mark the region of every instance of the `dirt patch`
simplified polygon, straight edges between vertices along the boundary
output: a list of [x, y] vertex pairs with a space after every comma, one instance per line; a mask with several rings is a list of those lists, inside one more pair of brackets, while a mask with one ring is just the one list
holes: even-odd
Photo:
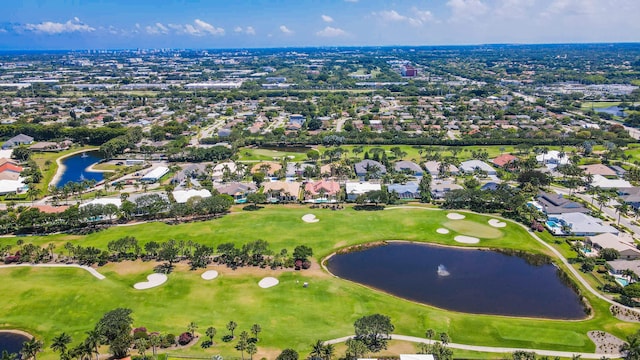
[[120, 275], [130, 275], [153, 271], [154, 267], [162, 263], [161, 262], [151, 261], [146, 262], [141, 260], [137, 260], [133, 261], [125, 261], [114, 263], [110, 263], [104, 266], [105, 271], [112, 271]]
[[640, 322], [640, 313], [626, 309], [616, 305], [612, 305], [609, 310], [610, 310], [611, 314], [620, 320], [630, 322]]
[[343, 247], [347, 245], [347, 242], [345, 241], [341, 241], [337, 243], [334, 246], [334, 248], [339, 248]]
[[593, 341], [596, 346], [596, 353], [601, 354], [619, 354], [620, 348], [625, 342], [617, 337], [613, 335], [603, 331], [589, 331], [587, 334], [589, 338]]

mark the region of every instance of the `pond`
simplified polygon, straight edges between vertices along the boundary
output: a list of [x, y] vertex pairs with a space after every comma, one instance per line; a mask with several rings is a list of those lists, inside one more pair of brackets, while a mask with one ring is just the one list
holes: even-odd
[[56, 185], [59, 189], [69, 182], [80, 182], [83, 180], [94, 180], [98, 182], [103, 180], [103, 172], [91, 172], [86, 170], [86, 168], [99, 162], [103, 158], [99, 152], [95, 151], [90, 151], [88, 152], [80, 153], [63, 159], [62, 162], [65, 168], [63, 173]]
[[622, 117], [626, 117], [626, 113], [624, 113], [624, 109], [617, 106], [609, 106], [611, 107], [601, 108], [594, 108], [594, 112], [607, 113], [616, 116]]
[[21, 351], [23, 343], [30, 339], [25, 335], [4, 331], [0, 331], [0, 353], [5, 350], [10, 353], [18, 353]]
[[470, 313], [558, 319], [582, 319], [586, 316], [577, 294], [562, 282], [554, 265], [548, 264], [538, 266], [530, 265], [522, 258], [488, 250], [466, 249], [411, 243], [392, 242], [385, 246], [372, 247], [365, 250], [335, 255], [327, 261], [328, 270], [337, 276], [378, 289], [399, 297], [448, 310]]

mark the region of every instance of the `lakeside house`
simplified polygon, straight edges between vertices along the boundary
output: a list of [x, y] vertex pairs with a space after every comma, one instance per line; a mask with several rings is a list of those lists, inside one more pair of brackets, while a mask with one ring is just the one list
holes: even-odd
[[34, 139], [33, 137], [26, 135], [22, 134], [19, 134], [7, 140], [2, 146], [2, 149], [9, 149], [22, 145], [28, 145], [33, 143]]
[[546, 224], [552, 234], [557, 235], [591, 236], [593, 236], [604, 233], [609, 233], [617, 235], [621, 232], [619, 230], [612, 226], [604, 224], [603, 220], [591, 216], [583, 213], [574, 212], [570, 213], [566, 213], [549, 216]]
[[588, 237], [586, 241], [590, 243], [598, 250], [609, 248], [618, 251], [620, 255], [619, 259], [632, 260], [640, 259], [640, 250], [635, 246], [633, 238], [630, 235], [623, 233], [617, 235], [610, 233], [604, 233], [597, 235]]
[[567, 213], [587, 213], [590, 211], [581, 204], [565, 198], [562, 194], [558, 194], [543, 192], [542, 191], [536, 195], [536, 199], [532, 204], [539, 210], [547, 215], [553, 215]]

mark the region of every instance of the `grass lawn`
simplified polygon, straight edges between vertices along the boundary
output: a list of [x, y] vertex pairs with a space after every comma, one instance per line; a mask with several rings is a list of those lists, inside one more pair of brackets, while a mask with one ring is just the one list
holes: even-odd
[[[533, 319], [457, 313], [407, 301], [331, 276], [318, 268], [297, 272], [260, 269], [240, 269], [236, 271], [219, 267], [220, 276], [210, 282], [199, 278], [204, 270], [188, 271], [185, 264], [169, 275], [168, 282], [157, 288], [141, 291], [134, 290], [131, 285], [144, 279], [152, 270], [154, 263], [109, 264], [99, 269], [107, 278], [101, 282], [83, 270], [34, 268], [0, 269], [0, 275], [9, 291], [4, 292], [0, 308], [3, 318], [1, 327], [23, 329], [44, 338], [46, 348], [53, 337], [63, 331], [73, 334], [75, 344], [105, 312], [116, 307], [128, 307], [134, 310], [135, 326], [176, 334], [185, 331], [188, 323], [195, 320], [201, 333], [209, 326], [217, 327], [216, 346], [205, 351], [197, 345], [183, 351], [184, 354], [238, 356], [233, 343], [224, 343], [219, 340], [227, 331], [224, 325], [232, 320], [238, 323], [237, 333], [258, 322], [262, 327], [257, 358], [264, 356], [272, 358], [283, 348], [292, 347], [306, 357], [314, 340], [341, 337], [353, 333], [353, 322], [365, 314], [380, 313], [390, 316], [398, 334], [422, 336], [427, 328], [449, 333], [453, 342], [491, 346], [540, 348], [582, 352], [594, 351], [594, 346], [586, 336], [587, 331], [597, 329], [610, 332], [622, 338], [640, 329], [640, 324], [624, 323], [610, 316], [606, 303], [587, 295], [595, 314], [592, 318], [576, 321]], [[216, 220], [171, 226], [159, 223], [113, 228], [86, 236], [55, 235], [22, 239], [42, 246], [52, 241], [60, 252], [67, 240], [104, 249], [109, 241], [132, 234], [142, 243], [171, 239], [188, 240], [214, 245], [226, 242], [241, 244], [260, 238], [269, 242], [275, 252], [284, 247], [291, 251], [296, 245], [305, 244], [313, 248], [315, 258], [320, 259], [343, 246], [371, 241], [392, 239], [422, 241], [461, 246], [452, 239], [456, 234], [439, 235], [434, 230], [452, 221], [446, 218], [446, 211], [419, 209], [396, 209], [374, 212], [359, 212], [348, 208], [342, 211], [286, 206], [270, 206], [257, 212], [236, 212]], [[520, 249], [535, 252], [547, 252], [523, 228], [510, 222], [507, 227], [480, 234], [477, 229], [487, 226], [488, 217], [465, 212], [466, 216], [454, 232], [480, 237], [478, 246]], [[280, 281], [280, 285], [267, 289], [260, 289], [256, 284], [263, 276], [276, 276]], [[321, 220], [317, 223], [303, 223], [300, 217], [312, 212]], [[16, 238], [1, 238], [0, 244], [16, 244]], [[58, 357], [48, 349], [42, 358], [51, 359]], [[302, 282], [309, 282], [308, 289], [301, 286]]]
[[583, 102], [581, 105], [581, 109], [586, 110], [588, 110], [592, 108], [605, 108], [613, 106], [617, 106], [622, 102], [616, 101], [601, 101], [603, 102], [597, 101], [599, 102]]
[[[277, 150], [263, 149], [260, 148], [256, 149], [248, 148], [244, 148], [239, 151], [239, 161], [277, 161], [285, 157], [289, 157], [290, 161], [303, 161], [308, 159], [305, 152], [281, 151]], [[273, 159], [277, 158], [278, 160]]]

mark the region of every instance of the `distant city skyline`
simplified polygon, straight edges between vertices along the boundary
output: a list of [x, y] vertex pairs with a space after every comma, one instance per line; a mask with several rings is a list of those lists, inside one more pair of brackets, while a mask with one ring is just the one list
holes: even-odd
[[398, 0], [394, 1], [372, 0], [209, 0], [22, 0], [3, 3], [3, 11], [0, 17], [0, 50], [151, 48], [251, 48], [274, 47], [327, 46], [457, 45], [511, 43], [528, 44], [549, 43], [640, 42], [640, 23], [636, 20], [640, 11], [640, 0]]

